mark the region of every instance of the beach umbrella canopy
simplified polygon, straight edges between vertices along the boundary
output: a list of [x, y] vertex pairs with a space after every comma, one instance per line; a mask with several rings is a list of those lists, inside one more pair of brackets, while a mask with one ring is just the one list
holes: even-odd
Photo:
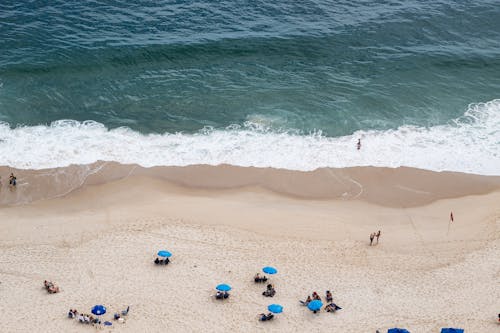
[[392, 328], [388, 330], [388, 333], [411, 333], [408, 330], [399, 328]]
[[171, 257], [172, 255], [169, 251], [163, 250], [160, 251], [156, 254], [161, 257]]
[[268, 310], [273, 313], [281, 313], [283, 311], [283, 307], [281, 305], [277, 304], [272, 304], [268, 306]]
[[441, 331], [441, 333], [464, 333], [464, 329], [456, 328], [442, 328]]
[[92, 313], [96, 315], [101, 315], [106, 313], [106, 307], [102, 305], [95, 305], [91, 310]]
[[276, 268], [269, 266], [267, 266], [262, 269], [264, 273], [269, 274], [276, 274], [278, 272]]
[[316, 311], [320, 310], [323, 305], [323, 303], [319, 300], [314, 300], [310, 302], [309, 303], [307, 306], [311, 311]]
[[230, 291], [232, 288], [227, 284], [220, 284], [216, 286], [216, 289], [220, 291]]

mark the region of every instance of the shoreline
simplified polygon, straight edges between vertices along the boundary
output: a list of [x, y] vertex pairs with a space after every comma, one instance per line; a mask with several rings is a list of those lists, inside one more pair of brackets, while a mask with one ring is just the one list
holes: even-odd
[[[0, 188], [0, 206], [20, 205], [64, 196], [86, 187], [121, 180], [126, 178], [143, 177], [154, 179], [187, 189], [220, 190], [235, 190], [248, 187], [260, 188], [281, 195], [300, 199], [352, 201], [359, 200], [390, 207], [412, 207], [427, 204], [437, 200], [453, 198], [469, 195], [479, 195], [493, 192], [500, 188], [500, 176], [490, 176], [450, 172], [438, 172], [405, 167], [391, 168], [370, 167], [332, 168], [323, 168], [312, 171], [299, 171], [269, 168], [243, 167], [227, 165], [212, 166], [206, 165], [195, 165], [180, 167], [167, 166], [146, 168], [141, 166], [99, 161], [89, 165], [73, 165], [66, 167], [36, 170], [28, 169], [16, 169], [0, 165], [2, 184]], [[8, 175], [12, 172], [18, 177], [18, 186], [14, 191], [8, 187]]]

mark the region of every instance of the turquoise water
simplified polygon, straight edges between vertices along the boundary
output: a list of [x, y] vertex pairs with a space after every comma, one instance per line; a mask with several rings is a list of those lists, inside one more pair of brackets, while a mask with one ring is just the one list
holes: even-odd
[[[500, 169], [498, 120], [500, 109], [495, 99], [500, 98], [500, 7], [498, 1], [314, 1], [164, 1], [153, 4], [148, 1], [109, 1], [105, 5], [95, 1], [4, 1], [0, 6], [0, 149], [9, 156], [8, 163], [22, 167], [44, 167], [106, 159], [154, 165], [182, 165], [196, 163], [272, 166], [296, 169], [312, 169], [323, 166], [380, 165], [394, 166], [405, 165], [441, 170], [452, 170], [494, 174]], [[358, 137], [375, 150], [372, 155], [344, 157]], [[157, 157], [139, 158], [113, 154], [124, 141], [140, 155], [142, 151], [150, 151]], [[443, 144], [460, 155], [449, 161], [442, 161], [446, 148], [437, 152], [435, 146]], [[301, 147], [310, 151], [310, 160], [301, 165], [296, 162], [306, 152], [292, 154]], [[108, 146], [89, 151], [83, 144], [75, 154], [71, 151], [84, 136], [85, 146]], [[333, 158], [318, 158], [325, 150], [338, 152]], [[391, 146], [386, 156], [375, 147]], [[32, 146], [46, 147], [41, 157]], [[14, 144], [18, 149], [15, 157], [10, 152]], [[150, 135], [156, 135], [160, 138], [152, 144]], [[473, 165], [479, 158], [485, 166]], [[53, 150], [61, 151], [60, 156], [52, 156]], [[488, 106], [468, 104], [489, 102]], [[278, 147], [272, 156], [266, 153]]]

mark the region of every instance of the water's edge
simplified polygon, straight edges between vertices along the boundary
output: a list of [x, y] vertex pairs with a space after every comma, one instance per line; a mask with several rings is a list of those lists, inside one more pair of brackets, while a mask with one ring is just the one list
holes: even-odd
[[[181, 167], [172, 167], [164, 166], [147, 168], [134, 164], [124, 164], [100, 161], [92, 164], [40, 170], [15, 169], [1, 166], [2, 184], [0, 190], [0, 205], [21, 205], [43, 200], [61, 197], [90, 186], [98, 186], [116, 181], [131, 181], [130, 186], [134, 186], [134, 182], [144, 178], [152, 178], [165, 185], [165, 191], [173, 191], [179, 187], [190, 191], [205, 190], [228, 190], [246, 188], [261, 189], [300, 199], [325, 200], [362, 200], [386, 206], [416, 206], [426, 204], [436, 200], [463, 196], [485, 194], [500, 189], [500, 176], [487, 176], [450, 172], [435, 172], [405, 167], [395, 168], [362, 167], [342, 168], [323, 168], [308, 172], [269, 168], [241, 167], [226, 165], [213, 166], [205, 165], [196, 165]], [[9, 188], [8, 175], [12, 172], [16, 175], [18, 182], [16, 189]]]

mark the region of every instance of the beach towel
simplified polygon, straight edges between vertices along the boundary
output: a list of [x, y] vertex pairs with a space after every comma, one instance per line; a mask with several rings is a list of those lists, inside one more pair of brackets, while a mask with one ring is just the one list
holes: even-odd
[[456, 328], [442, 328], [441, 331], [441, 333], [464, 333], [464, 329]]

